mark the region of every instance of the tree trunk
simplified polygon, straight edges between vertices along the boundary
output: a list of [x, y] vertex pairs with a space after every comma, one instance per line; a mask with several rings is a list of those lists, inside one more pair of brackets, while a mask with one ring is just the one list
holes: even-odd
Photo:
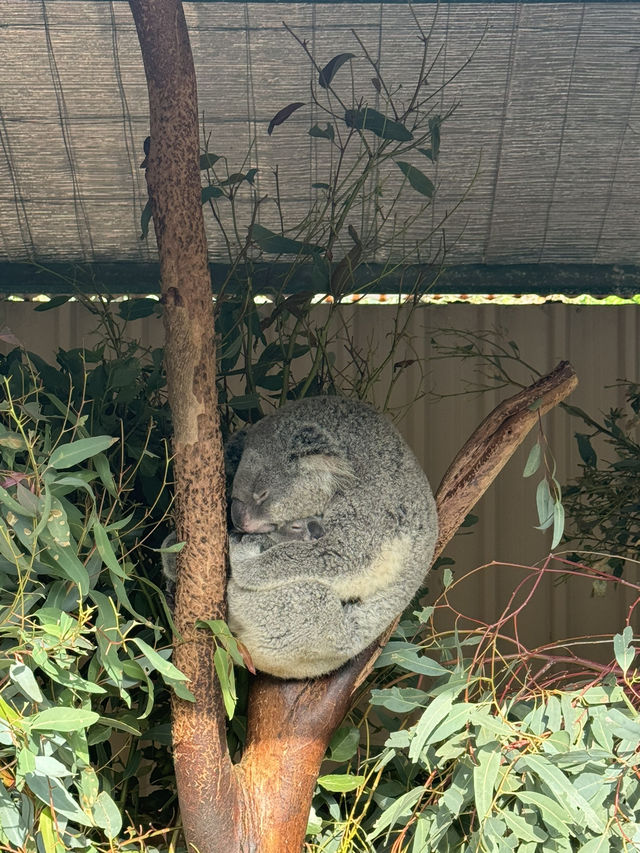
[[223, 463], [215, 380], [216, 366], [211, 285], [201, 201], [197, 91], [192, 56], [182, 6], [179, 0], [130, 0], [141, 47], [148, 87], [150, 110], [150, 142], [146, 174], [160, 261], [166, 342], [165, 356], [169, 400], [173, 417], [176, 526], [179, 539], [187, 542], [178, 557], [178, 577], [174, 618], [180, 641], [175, 644], [174, 662], [189, 679], [196, 703], [173, 699], [174, 759], [181, 812], [187, 839], [202, 853], [215, 850], [230, 853], [237, 848], [234, 839], [242, 812], [238, 804], [238, 787], [226, 746], [225, 717], [213, 664], [213, 644], [210, 632], [195, 628], [198, 619], [225, 618], [226, 514]]
[[[223, 463], [217, 411], [212, 304], [200, 194], [198, 126], [195, 73], [180, 0], [130, 0], [141, 46], [149, 92], [151, 126], [147, 178], [160, 257], [166, 336], [166, 358], [169, 398], [174, 420], [175, 481], [178, 536], [187, 543], [179, 558], [175, 619], [181, 641], [176, 644], [174, 663], [189, 677], [196, 704], [175, 700], [173, 707], [174, 758], [183, 826], [190, 849], [205, 853], [299, 853], [303, 844], [312, 793], [329, 740], [346, 713], [355, 689], [365, 679], [394, 625], [379, 641], [335, 674], [309, 682], [283, 682], [263, 675], [254, 679], [250, 695], [247, 748], [240, 764], [233, 767], [226, 747], [224, 710], [214, 672], [211, 636], [195, 628], [196, 620], [223, 617], [226, 549]], [[466, 516], [542, 413], [567, 396], [578, 382], [571, 367], [564, 362], [551, 374], [498, 406], [472, 435], [447, 472], [437, 493], [440, 531], [437, 553], [441, 552]]]

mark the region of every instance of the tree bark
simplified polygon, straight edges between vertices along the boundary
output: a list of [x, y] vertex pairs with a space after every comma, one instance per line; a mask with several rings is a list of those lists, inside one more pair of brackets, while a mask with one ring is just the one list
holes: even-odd
[[237, 849], [236, 836], [244, 812], [239, 805], [239, 788], [226, 745], [225, 715], [214, 671], [212, 633], [195, 628], [197, 620], [225, 617], [226, 549], [226, 514], [223, 460], [218, 414], [212, 294], [201, 200], [198, 113], [195, 73], [184, 14], [180, 0], [131, 0], [130, 4], [139, 37], [149, 93], [150, 117], [150, 142], [146, 175], [159, 254], [166, 342], [165, 357], [169, 400], [172, 411], [176, 522], [178, 538], [187, 542], [179, 557], [174, 619], [180, 641], [175, 644], [174, 663], [189, 679], [196, 703], [173, 699], [174, 760], [181, 812], [186, 838], [201, 853], [217, 850], [229, 853]]
[[[190, 849], [202, 853], [299, 853], [303, 844], [312, 793], [329, 740], [348, 709], [355, 689], [362, 683], [395, 626], [391, 626], [379, 641], [335, 674], [308, 682], [284, 682], [264, 676], [255, 677], [250, 694], [247, 747], [239, 765], [233, 766], [226, 747], [224, 710], [214, 673], [211, 635], [195, 628], [196, 619], [223, 618], [226, 552], [226, 518], [223, 467], [216, 394], [212, 302], [200, 195], [198, 121], [195, 73], [180, 0], [130, 0], [141, 46], [149, 93], [151, 142], [147, 165], [147, 179], [160, 258], [166, 334], [166, 361], [169, 399], [174, 417], [174, 460], [178, 536], [187, 543], [179, 558], [175, 621], [181, 640], [176, 644], [174, 662], [189, 678], [196, 703], [175, 700], [173, 707], [174, 760], [184, 832]], [[446, 473], [437, 495], [440, 529], [437, 553], [441, 552], [466, 516], [542, 413], [567, 396], [578, 382], [571, 367], [564, 363], [546, 377], [498, 406], [471, 436]]]

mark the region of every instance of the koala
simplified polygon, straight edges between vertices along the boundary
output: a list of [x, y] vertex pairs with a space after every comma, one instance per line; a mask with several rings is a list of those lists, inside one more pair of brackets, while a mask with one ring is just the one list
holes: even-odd
[[230, 516], [236, 531], [253, 536], [269, 536], [296, 518], [322, 518], [323, 536], [282, 541], [238, 561], [233, 561], [227, 590], [229, 626], [247, 648], [257, 669], [281, 678], [301, 679], [319, 676], [336, 669], [370, 645], [408, 604], [430, 568], [438, 533], [435, 503], [429, 483], [414, 455], [392, 424], [367, 404], [339, 397], [315, 397], [292, 402], [233, 437], [238, 463], [232, 481]]
[[[323, 537], [325, 531], [319, 517], [312, 517], [289, 522], [268, 533], [258, 534], [239, 534], [231, 532], [229, 539], [229, 556], [231, 568], [243, 560], [257, 555], [276, 544], [281, 542], [297, 540], [302, 541], [309, 541]], [[172, 553], [161, 553], [162, 569], [168, 593], [172, 596], [175, 588], [176, 576], [176, 555]], [[174, 544], [177, 540], [176, 532], [172, 532], [162, 542], [162, 548], [166, 548]]]

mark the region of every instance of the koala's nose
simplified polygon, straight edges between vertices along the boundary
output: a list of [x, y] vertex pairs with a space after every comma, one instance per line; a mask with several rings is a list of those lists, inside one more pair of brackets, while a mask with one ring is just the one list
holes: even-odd
[[269, 494], [269, 489], [264, 489], [258, 492], [254, 492], [252, 496], [254, 501], [258, 505], [262, 504], [265, 501]]

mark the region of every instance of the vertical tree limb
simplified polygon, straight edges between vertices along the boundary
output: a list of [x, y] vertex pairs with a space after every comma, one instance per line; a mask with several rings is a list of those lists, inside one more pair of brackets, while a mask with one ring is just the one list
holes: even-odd
[[173, 441], [177, 531], [186, 544], [178, 559], [179, 568], [174, 622], [183, 641], [175, 647], [175, 664], [189, 677], [196, 704], [176, 699], [173, 704], [174, 759], [182, 818], [187, 838], [202, 853], [209, 850], [234, 851], [239, 814], [238, 787], [226, 746], [225, 718], [214, 670], [212, 635], [194, 627], [197, 619], [223, 618], [226, 571], [226, 515], [223, 463], [215, 380], [216, 365], [211, 286], [201, 202], [198, 114], [195, 73], [183, 9], [179, 0], [130, 0], [141, 47], [148, 87], [150, 110], [150, 145], [146, 174], [160, 260], [166, 341], [165, 360], [174, 431]]

